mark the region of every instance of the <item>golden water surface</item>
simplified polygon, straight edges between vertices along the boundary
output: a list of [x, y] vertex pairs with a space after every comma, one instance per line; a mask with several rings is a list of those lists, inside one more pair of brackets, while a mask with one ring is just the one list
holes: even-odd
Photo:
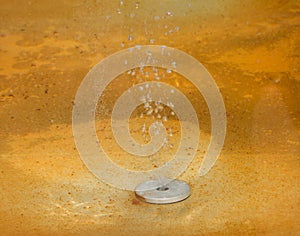
[[[0, 235], [153, 235], [268, 234], [295, 235], [300, 234], [300, 79], [300, 2], [296, 0], [247, 0], [243, 1], [157, 0], [144, 1], [74, 0], [51, 1], [47, 0], [0, 0]], [[116, 189], [98, 180], [84, 165], [76, 149], [72, 132], [72, 108], [77, 89], [87, 72], [102, 59], [124, 48], [146, 44], [165, 45], [185, 51], [200, 61], [209, 71], [214, 78], [224, 99], [227, 115], [227, 133], [224, 148], [216, 164], [206, 176], [198, 177], [197, 172], [209, 142], [211, 124], [208, 110], [201, 95], [189, 81], [174, 73], [165, 75], [161, 80], [179, 89], [189, 98], [198, 114], [201, 131], [200, 145], [195, 158], [184, 174], [178, 177], [190, 183], [192, 194], [186, 201], [169, 205], [153, 205], [145, 203], [136, 198], [133, 192]], [[170, 117], [166, 124], [172, 130], [167, 147], [155, 156], [141, 159], [128, 156], [115, 144], [110, 128], [109, 116], [116, 99], [128, 88], [142, 79], [127, 73], [115, 79], [107, 88], [98, 105], [96, 117], [97, 135], [115, 163], [129, 169], [149, 169], [158, 167], [171, 158], [180, 140], [180, 134], [176, 117]], [[130, 124], [132, 135], [138, 140], [147, 142], [148, 135], [140, 132], [142, 125], [153, 121], [158, 117], [139, 118], [141, 107], [133, 115]], [[151, 76], [141, 80], [156, 80]], [[165, 108], [167, 117], [172, 112]]]

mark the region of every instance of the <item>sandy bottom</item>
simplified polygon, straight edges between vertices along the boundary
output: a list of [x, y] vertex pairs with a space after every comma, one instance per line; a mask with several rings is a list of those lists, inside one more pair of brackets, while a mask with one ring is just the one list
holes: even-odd
[[[272, 234], [295, 235], [300, 233], [299, 221], [300, 217], [300, 73], [300, 37], [299, 32], [300, 6], [298, 1], [244, 1], [240, 3], [213, 1], [209, 3], [175, 1], [172, 6], [165, 2], [154, 1], [149, 4], [133, 1], [124, 1], [123, 5], [118, 1], [23, 1], [2, 1], [0, 8], [0, 235], [140, 235]], [[201, 139], [194, 159], [187, 169], [179, 178], [188, 182], [192, 190], [191, 196], [183, 202], [169, 205], [152, 205], [139, 201], [132, 192], [117, 189], [102, 182], [89, 172], [81, 160], [74, 142], [72, 130], [72, 110], [75, 94], [82, 80], [91, 67], [110, 54], [133, 45], [153, 43], [153, 38], [156, 44], [163, 44], [186, 51], [204, 64], [215, 79], [224, 98], [227, 114], [227, 135], [222, 153], [212, 170], [204, 177], [196, 175], [209, 143], [211, 127], [208, 108], [200, 94], [190, 82], [174, 73], [160, 79], [181, 90], [189, 99], [197, 112], [200, 124]], [[120, 94], [139, 80], [136, 76], [126, 74], [119, 77], [108, 86], [99, 103], [96, 116], [97, 135], [113, 161], [122, 167], [133, 170], [158, 168], [171, 159], [179, 143], [180, 134], [176, 117], [170, 118], [166, 124], [173, 132], [168, 147], [158, 154], [142, 161], [123, 152], [115, 143], [110, 128], [110, 116], [113, 105]], [[141, 141], [145, 139], [140, 130], [145, 121], [137, 111], [130, 121], [132, 136]]]

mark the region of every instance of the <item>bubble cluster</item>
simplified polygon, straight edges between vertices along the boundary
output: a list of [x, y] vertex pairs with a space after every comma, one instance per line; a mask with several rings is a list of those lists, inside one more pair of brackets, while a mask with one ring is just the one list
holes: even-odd
[[[122, 189], [132, 190], [140, 183], [158, 176], [165, 176], [171, 179], [178, 177], [187, 167], [192, 160], [197, 150], [199, 139], [199, 125], [197, 115], [189, 99], [178, 89], [165, 82], [170, 78], [174, 78], [177, 72], [189, 79], [197, 88], [206, 100], [211, 114], [212, 126], [212, 139], [199, 171], [202, 176], [215, 164], [224, 142], [226, 127], [226, 117], [224, 103], [217, 87], [213, 79], [205, 69], [202, 64], [189, 55], [177, 49], [164, 46], [146, 46], [138, 46], [120, 51], [103, 60], [88, 73], [77, 92], [73, 111], [72, 122], [74, 137], [80, 156], [91, 172], [105, 182]], [[167, 123], [172, 119], [178, 119], [181, 127], [181, 138], [174, 158], [156, 169], [149, 171], [131, 171], [118, 166], [111, 161], [98, 141], [95, 128], [95, 112], [99, 98], [110, 82], [125, 71], [128, 71], [126, 76], [134, 81], [134, 85], [121, 94], [114, 103], [111, 115], [111, 126], [114, 137], [119, 147], [131, 155], [139, 157], [149, 157], [155, 155], [161, 148], [171, 150], [175, 145], [170, 141], [177, 133]], [[149, 142], [142, 144], [136, 142], [130, 132], [129, 121], [133, 112], [140, 108], [138, 117], [145, 119], [139, 129], [142, 135], [150, 136]], [[189, 151], [188, 147], [193, 147], [193, 151]]]

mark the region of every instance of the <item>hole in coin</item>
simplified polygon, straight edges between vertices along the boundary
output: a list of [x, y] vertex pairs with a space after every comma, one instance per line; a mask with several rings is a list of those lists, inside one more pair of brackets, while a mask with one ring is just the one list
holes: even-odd
[[165, 191], [169, 190], [169, 187], [163, 186], [161, 187], [156, 188], [156, 190], [161, 191]]

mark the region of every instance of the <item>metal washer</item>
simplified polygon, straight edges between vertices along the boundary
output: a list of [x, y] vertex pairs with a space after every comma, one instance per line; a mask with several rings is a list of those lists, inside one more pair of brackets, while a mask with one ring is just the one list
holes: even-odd
[[140, 184], [136, 187], [135, 192], [136, 196], [144, 201], [149, 203], [160, 204], [168, 204], [178, 202], [183, 200], [189, 197], [190, 195], [190, 189], [189, 185], [185, 182], [180, 180], [169, 180], [166, 185], [162, 185], [162, 182], [159, 180], [151, 180]]

